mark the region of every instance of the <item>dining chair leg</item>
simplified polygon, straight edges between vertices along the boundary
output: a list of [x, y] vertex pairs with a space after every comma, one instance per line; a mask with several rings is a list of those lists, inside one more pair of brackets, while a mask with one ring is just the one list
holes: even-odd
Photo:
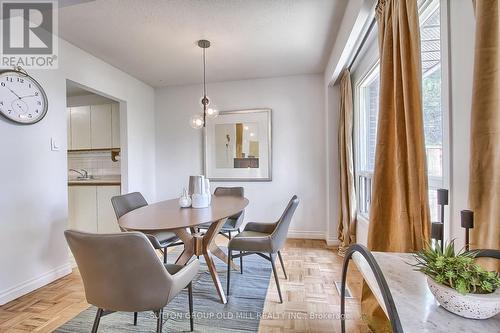
[[163, 309], [160, 309], [157, 313], [157, 326], [156, 333], [162, 333], [163, 325]]
[[134, 312], [134, 326], [137, 326], [138, 314], [138, 312]]
[[[243, 256], [240, 256], [240, 273], [243, 274]], [[242, 251], [238, 252], [240, 253], [240, 255], [244, 252]]]
[[282, 258], [281, 253], [282, 252], [278, 251], [278, 255], [281, 265], [282, 268], [284, 273], [285, 279], [287, 279], [287, 276], [285, 268], [283, 259]]
[[98, 308], [91, 332], [93, 333], [97, 333], [99, 324], [100, 323], [100, 319], [103, 313], [103, 309], [102, 308]]
[[280, 303], [283, 303], [283, 301], [280, 287], [279, 280], [275, 264], [275, 258], [274, 258], [272, 253], [269, 253], [269, 255], [272, 267], [275, 280], [277, 287], [280, 300]]
[[[240, 273], [243, 274], [243, 256], [240, 256], [240, 269]], [[239, 227], [238, 229], [238, 233], [241, 233], [241, 231]], [[242, 251], [240, 251], [240, 255], [244, 252]]]
[[194, 319], [193, 302], [192, 283], [192, 282], [188, 284], [188, 290], [189, 306], [189, 310], [190, 326], [190, 330], [191, 332], [194, 331]]
[[230, 276], [231, 268], [232, 254], [232, 250], [230, 249], [228, 249], [228, 260], [227, 277], [227, 291], [226, 293], [228, 297], [230, 293]]
[[163, 257], [163, 261], [166, 265], [167, 261], [167, 247], [164, 247], [163, 249], [164, 255]]

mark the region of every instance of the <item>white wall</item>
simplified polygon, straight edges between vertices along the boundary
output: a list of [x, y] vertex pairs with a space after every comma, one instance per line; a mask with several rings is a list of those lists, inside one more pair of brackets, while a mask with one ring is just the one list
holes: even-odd
[[329, 60], [324, 72], [324, 79], [326, 84], [337, 83], [343, 69], [349, 65], [361, 43], [362, 37], [368, 30], [375, 13], [376, 0], [350, 0], [347, 5], [330, 55]]
[[[327, 139], [325, 153], [327, 160], [327, 172], [326, 176], [328, 184], [327, 189], [327, 242], [329, 245], [337, 243], [338, 231], [339, 172], [338, 149], [338, 125], [340, 100], [339, 91], [339, 78], [343, 69], [349, 65], [362, 39], [363, 34], [368, 30], [371, 20], [374, 15], [375, 0], [350, 0], [347, 5], [337, 34], [336, 39], [331, 51], [328, 63], [323, 74], [325, 94], [325, 125], [327, 129]], [[362, 238], [366, 238], [367, 226], [365, 223], [364, 228], [365, 232]]]
[[67, 106], [70, 107], [84, 106], [91, 105], [98, 105], [103, 104], [116, 103], [116, 101], [110, 99], [96, 94], [89, 94], [87, 95], [73, 96], [67, 97]]
[[[129, 159], [125, 177], [128, 181], [124, 191], [141, 190], [150, 201], [155, 199], [154, 89], [64, 41], [59, 40], [59, 69], [28, 71], [45, 89], [49, 102], [48, 115], [40, 122], [31, 126], [19, 126], [0, 119], [0, 176], [2, 180], [0, 190], [0, 305], [70, 272], [67, 248], [63, 235], [67, 223], [66, 92], [66, 78], [126, 102], [126, 113], [122, 120], [124, 125], [121, 135], [126, 149], [123, 160]], [[50, 151], [50, 137], [57, 139], [61, 149], [55, 152]]]
[[325, 86], [325, 115], [326, 141], [325, 151], [326, 161], [327, 197], [326, 241], [328, 245], [336, 245], [338, 242], [338, 231], [339, 187], [340, 176], [339, 167], [338, 132], [340, 91], [339, 85], [333, 86]]
[[[208, 95], [220, 110], [232, 110], [258, 108], [271, 108], [273, 113], [273, 182], [213, 183], [213, 189], [217, 186], [244, 186], [250, 204], [246, 211], [246, 221], [274, 221], [279, 217], [286, 204], [293, 194], [297, 194], [301, 201], [290, 229], [289, 237], [307, 237], [324, 239], [326, 224], [326, 178], [324, 92], [322, 75], [304, 75], [265, 79], [212, 83], [208, 84]], [[168, 199], [178, 197], [188, 181], [188, 176], [200, 174], [203, 168], [202, 145], [202, 131], [193, 129], [188, 125], [191, 115], [201, 112], [200, 101], [202, 91], [200, 85], [166, 87], [156, 90], [156, 153], [157, 187], [158, 199]]]

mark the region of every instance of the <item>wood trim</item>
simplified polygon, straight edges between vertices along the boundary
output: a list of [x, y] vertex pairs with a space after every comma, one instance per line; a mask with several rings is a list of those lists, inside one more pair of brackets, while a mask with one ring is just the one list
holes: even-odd
[[243, 124], [241, 123], [236, 123], [236, 158], [242, 158], [243, 144]]
[[94, 181], [96, 182], [88, 181], [70, 181], [69, 183], [68, 181], [68, 186], [121, 186], [121, 181], [113, 182], [104, 182]]
[[122, 149], [120, 148], [101, 148], [97, 149], [68, 149], [67, 152], [91, 152], [108, 151], [119, 151]]

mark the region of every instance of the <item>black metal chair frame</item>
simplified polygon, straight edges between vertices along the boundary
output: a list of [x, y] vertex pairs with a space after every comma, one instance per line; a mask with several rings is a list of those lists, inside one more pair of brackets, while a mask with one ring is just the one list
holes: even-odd
[[[277, 254], [286, 280], [287, 276], [284, 263], [280, 251], [278, 251], [275, 253], [270, 253], [267, 255], [263, 253], [250, 251], [240, 252], [237, 254], [232, 254], [233, 250], [228, 249], [228, 260], [227, 283], [227, 295], [229, 296], [230, 287], [230, 283], [231, 261], [233, 259], [239, 258], [242, 266], [242, 261], [241, 261], [244, 256], [255, 254], [271, 262], [273, 273], [277, 287], [280, 300], [280, 303], [283, 303], [282, 295], [279, 280], [275, 263], [276, 259], [272, 256]], [[243, 274], [243, 270], [241, 266], [241, 274]]]
[[[93, 333], [97, 333], [101, 318], [109, 314], [116, 312], [117, 311], [113, 311], [102, 309], [103, 308], [98, 308], [96, 315], [91, 332]], [[194, 318], [193, 305], [192, 282], [187, 286], [188, 292], [189, 305], [190, 321], [190, 332], [194, 331]], [[162, 333], [163, 327], [163, 309], [158, 310], [154, 312], [157, 318], [157, 324], [156, 333]], [[134, 325], [137, 325], [137, 321], [138, 313], [134, 311]]]
[[393, 333], [404, 333], [401, 324], [397, 310], [390, 290], [379, 266], [371, 252], [364, 246], [360, 244], [352, 244], [347, 250], [345, 254], [343, 266], [341, 288], [341, 302], [340, 306], [341, 322], [341, 332], [345, 333], [345, 303], [346, 281], [349, 263], [352, 256], [355, 252], [360, 253], [365, 259], [369, 265], [374, 275], [381, 292], [391, 325]]
[[477, 253], [475, 257], [478, 258], [489, 258], [500, 259], [500, 250], [488, 249], [478, 249], [476, 250], [471, 250], [471, 252], [475, 252]]
[[182, 242], [176, 242], [174, 243], [170, 243], [166, 246], [162, 247], [163, 248], [159, 251], [163, 252], [163, 261], [166, 265], [167, 263], [167, 248], [177, 246], [184, 245], [184, 243]]

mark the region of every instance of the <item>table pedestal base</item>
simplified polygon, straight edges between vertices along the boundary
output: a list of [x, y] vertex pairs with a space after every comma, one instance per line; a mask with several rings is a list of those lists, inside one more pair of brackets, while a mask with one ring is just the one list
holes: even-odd
[[[224, 292], [213, 260], [213, 255], [226, 263], [228, 262], [228, 257], [218, 246], [215, 242], [215, 238], [218, 234], [225, 222], [225, 218], [216, 222], [212, 223], [205, 234], [199, 233], [190, 233], [184, 228], [172, 230], [184, 243], [184, 249], [175, 264], [184, 265], [195, 255], [198, 256], [203, 255], [211, 275], [215, 286], [222, 303], [227, 303], [226, 297]], [[231, 262], [232, 269], [239, 270], [239, 267], [233, 262]]]

